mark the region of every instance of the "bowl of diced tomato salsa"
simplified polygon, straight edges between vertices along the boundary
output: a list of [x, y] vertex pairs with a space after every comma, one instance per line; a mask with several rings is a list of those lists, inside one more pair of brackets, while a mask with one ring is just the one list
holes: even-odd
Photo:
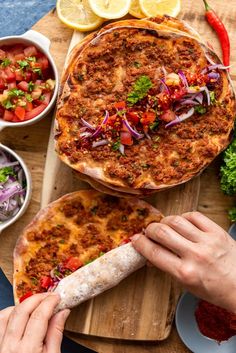
[[49, 39], [35, 31], [31, 30], [20, 36], [5, 37], [0, 39], [0, 129], [9, 126], [22, 126], [29, 125], [38, 121], [47, 115], [53, 106], [56, 100], [58, 88], [58, 75], [56, 66], [49, 51], [50, 43]]

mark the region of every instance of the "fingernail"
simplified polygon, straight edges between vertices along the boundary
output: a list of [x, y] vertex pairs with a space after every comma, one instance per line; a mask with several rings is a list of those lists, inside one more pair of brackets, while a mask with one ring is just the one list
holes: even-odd
[[141, 234], [135, 234], [135, 235], [131, 237], [132, 242], [133, 241], [136, 241], [140, 238]]

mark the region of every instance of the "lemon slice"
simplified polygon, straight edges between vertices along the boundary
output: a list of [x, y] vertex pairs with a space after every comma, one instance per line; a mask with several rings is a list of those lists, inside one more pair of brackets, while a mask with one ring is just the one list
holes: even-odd
[[63, 23], [72, 28], [77, 30], [84, 31], [90, 31], [95, 29], [100, 26], [103, 22], [102, 18], [93, 13], [89, 4], [88, 0], [57, 0], [57, 13], [59, 18]]
[[146, 17], [144, 13], [142, 11], [140, 7], [139, 0], [131, 0], [131, 4], [129, 9], [129, 13], [133, 16], [137, 18], [142, 18]]
[[142, 11], [146, 16], [151, 17], [158, 15], [168, 15], [174, 17], [175, 17], [179, 14], [181, 7], [181, 1], [179, 0], [139, 0], [139, 3]]
[[108, 19], [115, 19], [120, 18], [124, 16], [128, 13], [130, 7], [131, 1], [132, 0], [88, 0], [91, 7], [91, 8], [95, 14], [101, 17]]

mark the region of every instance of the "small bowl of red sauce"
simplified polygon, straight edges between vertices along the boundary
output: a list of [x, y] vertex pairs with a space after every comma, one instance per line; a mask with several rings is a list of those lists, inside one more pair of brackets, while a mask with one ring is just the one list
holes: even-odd
[[[199, 299], [190, 293], [184, 293], [181, 297], [178, 303], [175, 317], [176, 327], [179, 335], [183, 342], [193, 353], [236, 353], [236, 326], [235, 319], [236, 315], [230, 313], [223, 309]], [[236, 226], [234, 223], [229, 230], [229, 233], [235, 241], [236, 239]]]
[[31, 30], [20, 36], [13, 36], [5, 37], [0, 39], [0, 130], [6, 127], [25, 126], [37, 122], [47, 115], [54, 105], [56, 100], [59, 82], [57, 69], [49, 50], [50, 46], [50, 40], [46, 37], [38, 32]]

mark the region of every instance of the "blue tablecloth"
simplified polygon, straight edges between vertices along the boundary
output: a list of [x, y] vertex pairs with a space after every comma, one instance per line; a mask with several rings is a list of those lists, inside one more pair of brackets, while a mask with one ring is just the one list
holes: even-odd
[[30, 28], [43, 16], [51, 9], [55, 6], [57, 0], [0, 0], [0, 37], [11, 35], [15, 35], [22, 34]]

